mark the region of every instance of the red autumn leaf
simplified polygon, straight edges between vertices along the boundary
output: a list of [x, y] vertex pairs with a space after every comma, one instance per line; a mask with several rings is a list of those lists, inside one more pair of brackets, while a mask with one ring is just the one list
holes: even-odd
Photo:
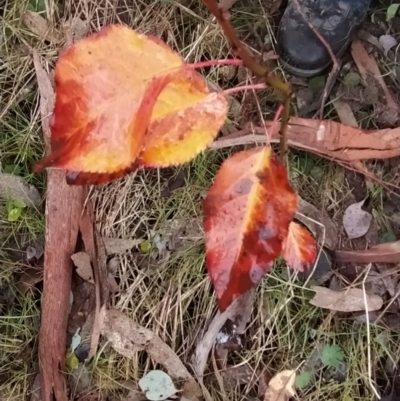
[[159, 39], [139, 34], [129, 28], [119, 25], [111, 25], [92, 35], [79, 41], [62, 55], [58, 61], [55, 70], [56, 98], [51, 127], [52, 154], [37, 163], [33, 170], [39, 171], [47, 167], [66, 168], [68, 182], [75, 184], [92, 184], [106, 182], [119, 177], [140, 166], [158, 167], [180, 164], [189, 160], [211, 143], [225, 120], [227, 112], [227, 101], [221, 93], [210, 93], [201, 75], [185, 65], [180, 56]]
[[237, 296], [244, 293], [257, 284], [270, 269], [274, 260], [281, 254], [283, 241], [287, 237], [289, 225], [293, 218], [297, 207], [297, 195], [289, 183], [285, 167], [269, 147], [261, 147], [237, 153], [225, 161], [218, 172], [213, 185], [208, 192], [204, 204], [204, 227], [206, 235], [206, 265], [218, 298], [220, 311], [224, 311]]
[[283, 256], [290, 268], [303, 272], [306, 270], [316, 261], [317, 249], [316, 241], [308, 230], [298, 223], [292, 222], [289, 227], [289, 233], [283, 245]]

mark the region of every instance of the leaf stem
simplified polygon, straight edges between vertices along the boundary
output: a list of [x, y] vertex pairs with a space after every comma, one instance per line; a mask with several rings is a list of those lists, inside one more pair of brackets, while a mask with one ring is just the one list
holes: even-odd
[[239, 66], [243, 65], [243, 61], [240, 59], [222, 59], [218, 60], [211, 60], [194, 63], [190, 64], [186, 64], [187, 67], [196, 69], [201, 68], [214, 66], [225, 65]]
[[225, 90], [222, 93], [226, 96], [228, 96], [235, 93], [247, 90], [259, 89], [263, 89], [267, 88], [267, 85], [264, 83], [258, 83], [260, 84], [255, 84], [238, 86], [236, 87]]

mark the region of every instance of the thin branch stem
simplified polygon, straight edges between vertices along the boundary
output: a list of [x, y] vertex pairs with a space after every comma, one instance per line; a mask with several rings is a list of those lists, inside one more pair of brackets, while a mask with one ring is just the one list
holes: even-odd
[[240, 59], [222, 59], [220, 60], [211, 60], [194, 63], [190, 64], [186, 64], [186, 68], [187, 67], [195, 69], [208, 67], [215, 66], [226, 65], [239, 66], [243, 65], [243, 61]]
[[259, 89], [263, 89], [267, 88], [267, 85], [264, 83], [260, 83], [258, 84], [244, 85], [228, 89], [223, 91], [222, 93], [226, 96], [232, 95], [232, 94], [243, 91], [248, 90]]
[[222, 8], [218, 6], [216, 0], [202, 0], [208, 9], [215, 17], [218, 23], [222, 29], [232, 48], [232, 49], [236, 56], [243, 60], [243, 65], [258, 76], [263, 78], [266, 84], [280, 91], [283, 95], [284, 110], [283, 110], [280, 132], [281, 138], [280, 145], [280, 155], [283, 161], [284, 160], [287, 152], [286, 137], [286, 133], [289, 117], [291, 90], [290, 85], [284, 82], [274, 75], [257, 61], [243, 45], [230, 21], [228, 13]]

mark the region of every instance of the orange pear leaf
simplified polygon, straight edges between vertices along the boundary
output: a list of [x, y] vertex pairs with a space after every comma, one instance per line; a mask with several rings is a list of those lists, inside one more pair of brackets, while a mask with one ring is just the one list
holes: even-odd
[[204, 226], [206, 237], [206, 265], [217, 295], [220, 311], [224, 311], [236, 297], [255, 286], [271, 268], [274, 260], [281, 254], [283, 242], [288, 234], [289, 225], [293, 218], [297, 208], [297, 195], [288, 180], [285, 167], [269, 147], [261, 147], [236, 153], [223, 163], [204, 201]]
[[34, 172], [49, 167], [67, 169], [67, 181], [71, 184], [99, 184], [120, 177], [141, 166], [155, 167], [179, 164], [189, 160], [209, 145], [217, 134], [227, 115], [227, 102], [222, 94], [210, 93], [201, 75], [185, 65], [180, 56], [159, 39], [137, 33], [129, 28], [121, 25], [111, 25], [98, 32], [77, 42], [59, 58], [55, 70], [56, 100], [51, 123], [51, 141], [52, 153], [34, 165]]
[[308, 269], [315, 262], [317, 254], [317, 248], [316, 241], [308, 230], [300, 224], [293, 222], [290, 223], [288, 235], [283, 245], [283, 256], [290, 268], [303, 272]]
[[150, 125], [147, 132], [142, 152], [138, 159], [138, 164], [144, 167], [164, 167], [181, 164], [187, 162], [210, 145], [217, 135], [225, 120], [228, 112], [228, 105], [225, 97], [220, 93], [210, 93], [201, 76], [196, 71], [191, 71], [191, 80], [178, 79], [171, 83], [165, 91], [161, 93], [154, 108]]

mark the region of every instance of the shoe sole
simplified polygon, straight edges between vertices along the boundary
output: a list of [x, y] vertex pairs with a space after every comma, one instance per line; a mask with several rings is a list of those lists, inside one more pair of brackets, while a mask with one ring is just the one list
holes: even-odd
[[[286, 62], [281, 62], [282, 66], [286, 71], [295, 76], [301, 77], [304, 78], [311, 78], [320, 74], [330, 67], [332, 65], [332, 61], [331, 61], [324, 66], [317, 69], [311, 70], [305, 70], [291, 65]], [[349, 45], [351, 40], [351, 34], [350, 36], [339, 52], [334, 57], [338, 58], [342, 57]]]

